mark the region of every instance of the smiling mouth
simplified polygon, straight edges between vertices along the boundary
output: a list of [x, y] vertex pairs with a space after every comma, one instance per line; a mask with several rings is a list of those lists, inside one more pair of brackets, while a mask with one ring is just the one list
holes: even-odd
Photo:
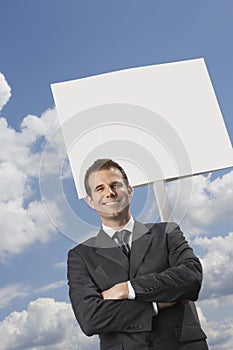
[[109, 206], [115, 205], [119, 203], [119, 201], [110, 201], [112, 202], [108, 202], [104, 203], [104, 205]]

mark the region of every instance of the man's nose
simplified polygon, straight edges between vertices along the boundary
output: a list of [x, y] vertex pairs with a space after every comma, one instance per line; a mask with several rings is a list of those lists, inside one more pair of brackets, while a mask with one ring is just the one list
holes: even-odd
[[116, 194], [113, 188], [114, 187], [108, 186], [106, 189], [105, 196], [109, 197], [110, 196], [115, 196]]

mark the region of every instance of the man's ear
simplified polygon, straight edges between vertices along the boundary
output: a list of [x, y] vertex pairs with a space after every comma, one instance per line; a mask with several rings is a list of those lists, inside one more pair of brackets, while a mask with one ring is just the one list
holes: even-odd
[[95, 207], [94, 207], [92, 198], [90, 196], [86, 195], [85, 199], [88, 205], [93, 209], [95, 209]]
[[131, 200], [133, 196], [133, 190], [132, 186], [129, 185], [128, 188], [128, 192], [130, 199]]

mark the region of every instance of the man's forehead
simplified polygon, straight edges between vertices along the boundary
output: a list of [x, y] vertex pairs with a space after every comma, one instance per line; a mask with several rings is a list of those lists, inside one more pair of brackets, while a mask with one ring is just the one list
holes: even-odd
[[101, 169], [98, 171], [94, 172], [90, 174], [90, 182], [94, 183], [108, 180], [109, 181], [118, 179], [119, 180], [123, 180], [123, 176], [120, 170], [116, 168], [112, 167], [108, 169]]

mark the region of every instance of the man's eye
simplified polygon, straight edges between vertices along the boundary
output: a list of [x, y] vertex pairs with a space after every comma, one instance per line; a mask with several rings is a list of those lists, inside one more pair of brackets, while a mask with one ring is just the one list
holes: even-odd
[[97, 188], [96, 190], [97, 192], [101, 192], [103, 190], [102, 186], [101, 188]]
[[113, 187], [117, 188], [115, 187], [119, 187], [123, 184], [119, 183], [115, 183], [113, 186]]

